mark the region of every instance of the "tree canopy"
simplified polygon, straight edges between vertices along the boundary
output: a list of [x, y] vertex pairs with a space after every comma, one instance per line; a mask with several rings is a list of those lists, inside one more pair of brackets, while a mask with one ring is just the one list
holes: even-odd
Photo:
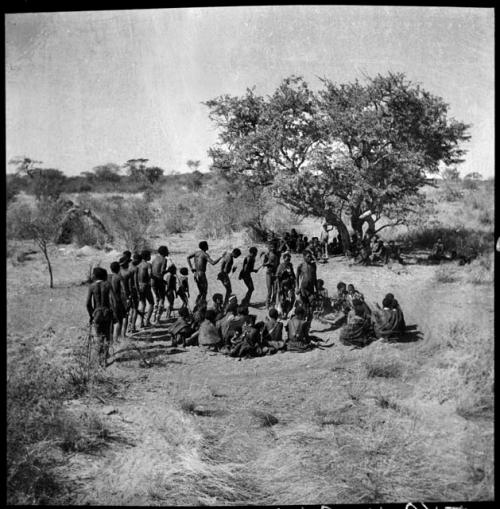
[[379, 228], [405, 221], [421, 200], [418, 191], [425, 183], [428, 173], [437, 173], [441, 166], [459, 165], [465, 152], [460, 143], [469, 139], [467, 132], [469, 126], [448, 117], [448, 104], [407, 79], [402, 73], [370, 78], [364, 83], [357, 81], [338, 85], [326, 79], [321, 80], [322, 88], [315, 93], [302, 78], [293, 76], [285, 79], [272, 95], [265, 97], [256, 95], [254, 89], [248, 89], [242, 97], [224, 95], [205, 103], [210, 111], [209, 115], [219, 129], [218, 143], [208, 151], [213, 161], [212, 168], [229, 179], [241, 178], [249, 187], [271, 187], [275, 196], [297, 213], [324, 218], [339, 229], [345, 249], [350, 246], [346, 221], [350, 221], [352, 229], [362, 236], [364, 222], [368, 223], [367, 231], [370, 235], [377, 230], [377, 222], [384, 216], [392, 221]]

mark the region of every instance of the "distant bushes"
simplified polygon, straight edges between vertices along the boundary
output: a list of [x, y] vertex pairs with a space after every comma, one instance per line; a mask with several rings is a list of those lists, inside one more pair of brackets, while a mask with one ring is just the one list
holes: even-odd
[[412, 228], [407, 232], [400, 235], [397, 239], [397, 242], [411, 246], [412, 248], [429, 249], [434, 245], [438, 238], [442, 239], [445, 246], [448, 251], [454, 250], [459, 254], [465, 250], [470, 250], [477, 254], [481, 254], [492, 249], [494, 245], [494, 237], [493, 232], [487, 232], [475, 230], [468, 228], [455, 228], [437, 222], [414, 228]]
[[133, 251], [141, 251], [149, 246], [149, 231], [154, 219], [154, 212], [150, 201], [143, 198], [130, 197], [125, 200], [121, 199], [110, 199], [104, 200], [100, 198], [88, 198], [80, 203], [81, 205], [92, 210], [99, 216], [107, 231], [111, 234], [113, 238], [121, 247], [125, 247]]

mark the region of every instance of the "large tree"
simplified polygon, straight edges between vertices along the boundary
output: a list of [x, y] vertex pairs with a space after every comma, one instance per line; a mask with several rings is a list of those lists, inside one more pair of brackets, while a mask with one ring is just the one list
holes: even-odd
[[[407, 80], [404, 75], [390, 73], [386, 76], [379, 75], [363, 84], [359, 82], [338, 85], [326, 79], [322, 80], [323, 88], [315, 94], [303, 79], [295, 77], [285, 79], [273, 94], [264, 98], [250, 90], [242, 97], [223, 96], [206, 103], [210, 110], [210, 116], [220, 130], [218, 144], [209, 151], [213, 161], [212, 168], [230, 178], [242, 177], [251, 188], [271, 186], [275, 195], [299, 214], [321, 217], [339, 229], [345, 250], [349, 248], [348, 223], [361, 236], [404, 221], [422, 199], [418, 192], [425, 183], [427, 173], [437, 173], [440, 167], [459, 164], [464, 153], [459, 143], [468, 139], [468, 126], [447, 117], [448, 105], [442, 100]], [[381, 227], [379, 221], [383, 216], [386, 220]]]

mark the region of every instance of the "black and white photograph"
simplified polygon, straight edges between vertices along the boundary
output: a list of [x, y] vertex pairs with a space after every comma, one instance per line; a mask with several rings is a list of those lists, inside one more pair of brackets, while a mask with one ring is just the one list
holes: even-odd
[[92, 9], [29, 12], [29, 0], [22, 11], [4, 13], [5, 44], [6, 250], [6, 501], [8, 505], [220, 506], [288, 506], [361, 504], [377, 509], [391, 502], [415, 509], [467, 508], [465, 504], [494, 501], [494, 262], [500, 243], [495, 237], [495, 10], [490, 7], [329, 5], [281, 5]]

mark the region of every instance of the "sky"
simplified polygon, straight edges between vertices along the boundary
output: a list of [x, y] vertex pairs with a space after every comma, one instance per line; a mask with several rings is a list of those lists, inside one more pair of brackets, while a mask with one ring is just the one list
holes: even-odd
[[341, 83], [389, 72], [401, 72], [450, 104], [449, 116], [472, 125], [466, 160], [459, 168], [462, 175], [476, 170], [485, 177], [494, 176], [494, 10], [490, 8], [347, 6], [260, 6], [11, 14], [5, 15], [6, 59], [6, 157], [27, 156], [72, 176], [109, 162], [121, 164], [132, 158], [146, 158], [167, 172], [188, 171], [187, 160], [201, 160], [200, 170], [209, 169], [208, 149], [217, 141], [217, 132], [202, 102], [225, 94], [240, 95], [255, 85], [257, 94], [271, 94], [284, 77], [302, 75], [313, 88], [320, 88], [319, 76]]

